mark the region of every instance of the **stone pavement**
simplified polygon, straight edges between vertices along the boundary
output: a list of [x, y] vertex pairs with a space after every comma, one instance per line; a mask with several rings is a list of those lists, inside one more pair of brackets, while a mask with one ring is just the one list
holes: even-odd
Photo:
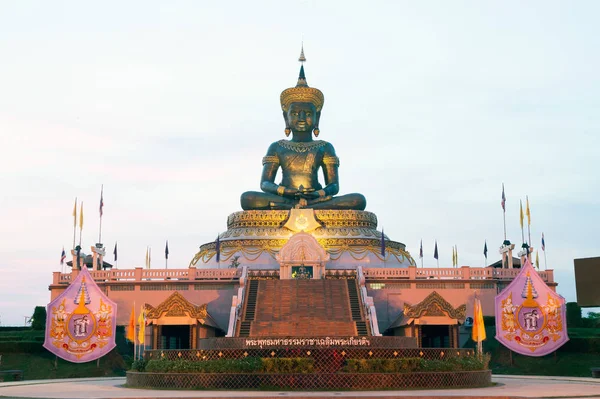
[[131, 389], [123, 387], [126, 378], [97, 378], [58, 380], [44, 380], [0, 383], [0, 397], [23, 398], [63, 398], [67, 399], [136, 398], [283, 398], [287, 397], [296, 399], [305, 398], [315, 399], [320, 398], [359, 398], [363, 399], [374, 398], [389, 398], [400, 397], [404, 399], [411, 397], [427, 397], [431, 398], [452, 397], [456, 398], [463, 397], [488, 399], [529, 398], [600, 398], [600, 379], [567, 377], [515, 376], [493, 375], [495, 386], [486, 388], [439, 390], [383, 391], [357, 391], [353, 392], [343, 391], [310, 392], [246, 391], [182, 391]]

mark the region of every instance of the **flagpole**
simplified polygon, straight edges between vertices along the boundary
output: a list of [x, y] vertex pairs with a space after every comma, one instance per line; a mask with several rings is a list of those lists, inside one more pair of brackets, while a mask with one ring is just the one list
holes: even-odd
[[544, 256], [545, 270], [547, 270], [547, 262], [546, 255], [546, 251], [544, 248]]
[[530, 224], [530, 209], [529, 205], [528, 196], [526, 196], [527, 208], [528, 226], [528, 244], [531, 248], [531, 241]]
[[101, 191], [100, 210], [99, 229], [99, 238], [98, 243], [102, 243], [101, 237], [102, 231], [102, 225], [103, 207], [103, 185], [101, 185]]
[[508, 240], [507, 239], [506, 228], [506, 220], [505, 199], [504, 184], [502, 184], [502, 205], [503, 211], [504, 237], [504, 241]]
[[76, 237], [77, 218], [77, 198], [76, 196], [75, 201], [73, 213], [74, 223], [73, 241], [73, 245], [72, 248], [75, 249]]
[[79, 242], [79, 246], [81, 246], [82, 238], [83, 220], [83, 201], [81, 202], [80, 211], [80, 233]]

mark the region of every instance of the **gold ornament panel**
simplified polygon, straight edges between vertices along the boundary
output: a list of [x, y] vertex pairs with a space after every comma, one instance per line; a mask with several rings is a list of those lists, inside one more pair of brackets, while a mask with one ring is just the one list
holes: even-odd
[[419, 318], [425, 315], [434, 316], [448, 315], [451, 318], [463, 321], [466, 316], [466, 304], [463, 304], [456, 308], [455, 308], [438, 293], [434, 291], [427, 296], [424, 300], [417, 304], [412, 306], [407, 304], [404, 305], [404, 315], [411, 318]]

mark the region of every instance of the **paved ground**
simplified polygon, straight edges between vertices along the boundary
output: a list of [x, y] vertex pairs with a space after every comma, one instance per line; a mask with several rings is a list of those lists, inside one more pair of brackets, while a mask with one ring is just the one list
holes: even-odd
[[492, 379], [497, 385], [493, 387], [473, 389], [402, 391], [354, 392], [307, 392], [221, 391], [179, 391], [132, 389], [124, 388], [125, 378], [108, 378], [57, 380], [46, 380], [0, 383], [0, 397], [27, 398], [60, 398], [71, 399], [76, 398], [86, 399], [115, 398], [238, 398], [244, 397], [257, 398], [323, 398], [366, 398], [421, 397], [437, 398], [446, 397], [492, 398], [497, 399], [513, 397], [544, 398], [600, 398], [600, 379], [564, 377], [501, 376], [496, 374]]

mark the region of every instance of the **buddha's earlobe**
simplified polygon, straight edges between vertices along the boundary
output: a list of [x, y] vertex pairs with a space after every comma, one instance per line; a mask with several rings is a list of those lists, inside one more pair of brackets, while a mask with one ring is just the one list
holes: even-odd
[[284, 131], [287, 138], [291, 134], [291, 130], [289, 124], [287, 116], [287, 112], [285, 111], [283, 111], [283, 117], [285, 122], [285, 126], [286, 126]]
[[316, 138], [317, 137], [318, 137], [320, 133], [319, 126], [318, 128], [320, 117], [321, 112], [319, 110], [316, 114], [315, 121], [314, 129], [313, 132]]

